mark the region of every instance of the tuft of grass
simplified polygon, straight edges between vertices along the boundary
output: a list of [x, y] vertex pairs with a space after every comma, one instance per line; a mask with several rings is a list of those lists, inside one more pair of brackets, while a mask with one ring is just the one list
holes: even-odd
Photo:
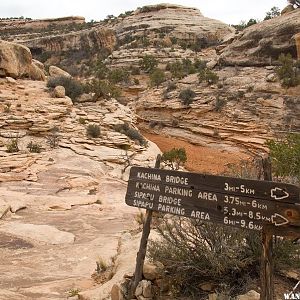
[[101, 133], [100, 126], [96, 124], [89, 124], [86, 130], [88, 138], [89, 137], [96, 138], [100, 137]]

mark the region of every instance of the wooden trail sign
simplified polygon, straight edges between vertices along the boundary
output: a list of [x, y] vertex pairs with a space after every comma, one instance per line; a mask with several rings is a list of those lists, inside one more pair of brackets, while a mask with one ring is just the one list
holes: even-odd
[[236, 178], [166, 170], [137, 167], [132, 167], [130, 173], [126, 197], [126, 203], [131, 206], [198, 219], [241, 228], [253, 230], [261, 230], [264, 225], [284, 226], [285, 225], [300, 226], [300, 214], [299, 191], [298, 187], [288, 184], [266, 181], [249, 180]]

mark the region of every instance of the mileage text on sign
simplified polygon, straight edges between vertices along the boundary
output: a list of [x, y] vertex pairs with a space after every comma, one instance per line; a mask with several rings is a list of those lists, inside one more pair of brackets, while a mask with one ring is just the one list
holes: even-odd
[[299, 190], [296, 186], [274, 182], [262, 181], [248, 180], [237, 178], [210, 175], [166, 170], [136, 167], [132, 167], [130, 173], [126, 198], [126, 203], [131, 206], [203, 220], [247, 229], [261, 230], [263, 225], [268, 223], [278, 226], [290, 224], [296, 225], [300, 224], [300, 206], [296, 206], [295, 203], [299, 203]]

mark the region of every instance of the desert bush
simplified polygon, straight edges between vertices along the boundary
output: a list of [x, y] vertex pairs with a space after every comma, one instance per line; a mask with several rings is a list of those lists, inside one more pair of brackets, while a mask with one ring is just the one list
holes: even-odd
[[145, 146], [145, 148], [148, 144], [148, 143], [138, 130], [132, 127], [127, 123], [122, 123], [124, 124], [119, 124], [114, 126], [114, 129], [119, 132], [128, 136], [131, 140], [138, 141], [141, 146]]
[[196, 93], [192, 90], [188, 88], [189, 89], [182, 90], [179, 95], [180, 100], [181, 100], [184, 105], [189, 106], [193, 101], [196, 95]]
[[162, 160], [165, 164], [165, 165], [169, 167], [173, 170], [178, 170], [181, 165], [185, 165], [184, 164], [187, 160], [186, 150], [183, 148], [174, 148], [169, 151], [164, 152], [162, 156]]
[[100, 126], [96, 124], [89, 124], [87, 127], [86, 132], [88, 137], [96, 138], [100, 137], [101, 133]]
[[127, 83], [129, 81], [129, 77], [130, 75], [128, 71], [124, 68], [116, 68], [118, 69], [114, 69], [110, 71], [109, 70], [107, 77], [108, 81], [114, 84], [118, 83], [123, 82]]
[[206, 68], [206, 69], [201, 70], [198, 74], [199, 83], [206, 81], [209, 85], [217, 83], [219, 79], [218, 75], [214, 72]]
[[66, 95], [70, 97], [74, 103], [78, 97], [84, 93], [84, 86], [78, 81], [74, 79], [63, 76], [59, 76], [61, 77], [50, 77], [47, 82], [47, 87], [51, 88], [55, 88], [57, 86], [64, 86]]
[[276, 72], [278, 76], [281, 81], [282, 86], [286, 88], [293, 87], [294, 87], [300, 84], [300, 75], [299, 68], [298, 70], [296, 63], [295, 65], [292, 58], [293, 57], [289, 54], [286, 55], [282, 54], [278, 58], [280, 66], [276, 68]]
[[207, 65], [206, 61], [201, 60], [199, 59], [195, 59], [194, 64], [195, 69], [199, 72], [200, 71], [206, 69], [206, 63]]
[[100, 80], [106, 78], [108, 71], [108, 69], [104, 62], [100, 59], [99, 58], [93, 66], [91, 70], [95, 77]]
[[[258, 278], [260, 270], [259, 265], [262, 248], [260, 235], [256, 233], [209, 223], [205, 223], [198, 220], [177, 217], [165, 218], [161, 222], [158, 228], [161, 239], [149, 244], [149, 256], [152, 261], [159, 261], [164, 265], [167, 273], [170, 274], [169, 279], [173, 287], [174, 296], [178, 294], [192, 297], [192, 299], [198, 299], [201, 294], [199, 287], [202, 283], [213, 282], [217, 292], [223, 285], [227, 286], [231, 297], [244, 293], [246, 290], [247, 283], [250, 278]], [[300, 262], [298, 253], [299, 249], [299, 245], [295, 245], [290, 241], [282, 240], [278, 240], [275, 246], [274, 251], [275, 270], [278, 271], [285, 267], [293, 266], [300, 266]]]
[[31, 153], [40, 153], [41, 151], [41, 146], [37, 143], [35, 143], [32, 141], [28, 143], [27, 146], [27, 147]]
[[280, 177], [296, 177], [300, 181], [300, 134], [295, 132], [294, 134], [290, 134], [283, 138], [276, 140], [270, 140], [266, 143], [270, 150], [270, 156], [272, 160], [272, 168], [275, 176]]
[[15, 153], [20, 151], [19, 146], [19, 139], [17, 138], [11, 138], [8, 144], [6, 144], [7, 152], [10, 153]]
[[174, 90], [176, 90], [177, 86], [174, 82], [169, 82], [167, 86], [165, 91], [168, 93]]
[[87, 90], [90, 92], [94, 93], [94, 98], [97, 99], [102, 97], [108, 99], [112, 98], [116, 98], [120, 97], [121, 93], [121, 91], [118, 87], [111, 83], [104, 80], [93, 79], [90, 83], [87, 84]]
[[139, 62], [140, 67], [146, 72], [149, 73], [151, 72], [157, 67], [158, 63], [157, 59], [152, 55], [145, 55]]
[[219, 97], [217, 97], [216, 100], [214, 110], [217, 112], [221, 112], [224, 106], [226, 105], [226, 101], [223, 99]]
[[78, 120], [81, 125], [85, 125], [86, 123], [86, 119], [82, 117], [81, 116]]
[[51, 148], [57, 148], [59, 146], [59, 142], [61, 138], [61, 137], [59, 133], [60, 129], [56, 126], [51, 129], [49, 135], [45, 138], [47, 138], [47, 142]]
[[135, 66], [131, 65], [129, 69], [129, 70], [131, 73], [131, 75], [140, 75], [140, 68]]
[[152, 71], [150, 75], [150, 80], [151, 86], [154, 86], [159, 87], [159, 85], [165, 81], [165, 73], [160, 69], [154, 69], [153, 73]]

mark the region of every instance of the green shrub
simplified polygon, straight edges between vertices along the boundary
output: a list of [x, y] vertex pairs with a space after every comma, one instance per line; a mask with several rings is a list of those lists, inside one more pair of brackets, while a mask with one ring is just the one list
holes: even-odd
[[216, 99], [215, 106], [214, 110], [217, 112], [220, 112], [226, 104], [226, 101], [224, 99], [220, 99], [218, 96]]
[[50, 77], [47, 82], [47, 87], [51, 88], [55, 88], [57, 86], [64, 86], [66, 95], [70, 97], [74, 103], [78, 97], [84, 93], [84, 86], [78, 81], [74, 79], [63, 76], [59, 76], [61, 77]]
[[140, 68], [135, 66], [131, 65], [129, 69], [131, 73], [131, 75], [140, 75]]
[[195, 59], [194, 64], [195, 69], [199, 72], [200, 71], [206, 69], [206, 61], [204, 61], [199, 59]]
[[145, 55], [139, 62], [140, 67], [146, 72], [149, 73], [151, 72], [157, 67], [158, 63], [157, 59], [152, 55]]
[[172, 91], [176, 90], [177, 86], [174, 82], [169, 82], [165, 91], [168, 93]]
[[107, 75], [108, 71], [108, 69], [105, 64], [100, 58], [93, 66], [92, 68], [92, 72], [97, 79], [102, 80], [100, 79], [105, 79]]
[[292, 57], [290, 54], [285, 55], [281, 54], [278, 59], [280, 64], [280, 66], [276, 68], [276, 72], [278, 76], [281, 81], [282, 86], [286, 88], [293, 87], [294, 87], [300, 84], [300, 74], [299, 69], [298, 69], [296, 64], [294, 64]]
[[198, 74], [199, 83], [206, 81], [209, 85], [217, 83], [219, 79], [218, 75], [214, 72], [206, 68], [206, 69], [201, 70]]
[[270, 150], [270, 156], [272, 160], [272, 168], [275, 176], [280, 177], [296, 177], [300, 181], [300, 134], [298, 133], [288, 135], [284, 138], [277, 140], [270, 140], [266, 143]]
[[181, 164], [182, 166], [187, 160], [186, 150], [183, 148], [174, 148], [169, 151], [164, 152], [162, 156], [162, 161], [173, 170], [178, 170]]
[[9, 143], [6, 146], [8, 154], [9, 153], [15, 153], [20, 151], [19, 146], [19, 142], [18, 138], [11, 138]]
[[86, 119], [85, 119], [82, 117], [81, 116], [78, 120], [81, 125], [85, 125], [86, 123]]
[[188, 106], [193, 102], [196, 95], [196, 93], [192, 90], [188, 88], [189, 89], [182, 90], [179, 95], [179, 97], [184, 105]]
[[139, 132], [139, 131], [132, 127], [127, 123], [122, 123], [124, 124], [119, 124], [114, 126], [114, 129], [119, 132], [126, 135], [127, 136], [131, 139], [135, 141], [138, 141], [140, 145], [145, 147], [149, 144], [148, 143], [145, 139]]
[[123, 68], [118, 68], [110, 71], [109, 72], [107, 76], [108, 81], [114, 84], [122, 82], [126, 82], [125, 83], [129, 81], [129, 75], [130, 77], [129, 71]]
[[31, 140], [31, 142], [27, 144], [27, 147], [31, 153], [40, 153], [41, 151], [41, 146], [39, 144], [35, 143], [34, 144]]
[[151, 71], [150, 77], [150, 81], [152, 86], [160, 87], [158, 86], [165, 81], [165, 73], [160, 69], [155, 69], [152, 73]]
[[45, 138], [47, 138], [47, 142], [51, 148], [57, 148], [59, 146], [59, 142], [61, 138], [60, 134], [59, 133], [60, 129], [56, 126], [50, 130], [50, 134]]
[[116, 98], [120, 97], [121, 93], [121, 91], [118, 87], [111, 83], [104, 80], [100, 80], [94, 79], [86, 86], [88, 87], [88, 91], [94, 93], [94, 98], [97, 99], [102, 97], [108, 99], [112, 98]]
[[100, 137], [101, 132], [100, 130], [100, 126], [96, 124], [89, 124], [87, 127], [86, 132], [88, 137], [96, 138]]

